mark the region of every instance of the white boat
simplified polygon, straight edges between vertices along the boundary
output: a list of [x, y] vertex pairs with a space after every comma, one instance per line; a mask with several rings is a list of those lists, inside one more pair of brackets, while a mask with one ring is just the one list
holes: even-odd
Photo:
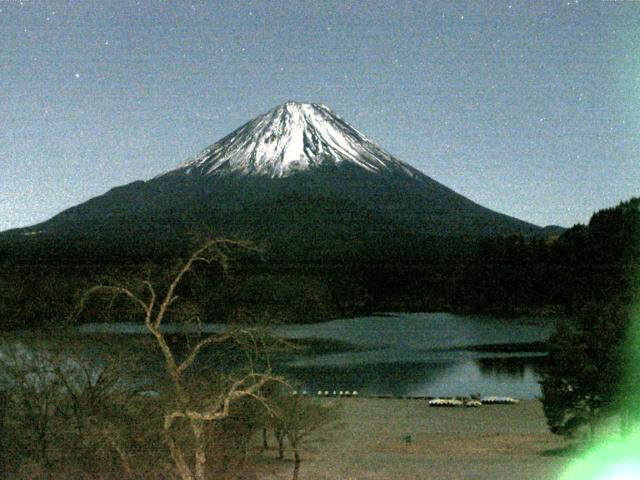
[[436, 398], [429, 401], [429, 406], [453, 407], [458, 406], [463, 406], [463, 401], [453, 398]]
[[481, 397], [481, 404], [518, 404], [519, 400], [506, 396], [489, 396], [487, 397]]

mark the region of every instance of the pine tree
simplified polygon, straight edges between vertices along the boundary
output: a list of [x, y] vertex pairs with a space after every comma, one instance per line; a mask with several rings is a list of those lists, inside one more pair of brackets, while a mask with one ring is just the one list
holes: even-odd
[[542, 401], [544, 411], [551, 433], [571, 437], [584, 425], [588, 425], [592, 436], [599, 421], [614, 414], [619, 401], [621, 383], [624, 372], [624, 342], [628, 321], [628, 313], [619, 305], [610, 305], [605, 307], [589, 306], [577, 319], [561, 324], [549, 341], [549, 364], [541, 379]]

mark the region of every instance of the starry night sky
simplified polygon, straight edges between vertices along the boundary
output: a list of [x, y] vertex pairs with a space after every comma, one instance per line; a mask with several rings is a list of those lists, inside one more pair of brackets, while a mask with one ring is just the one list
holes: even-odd
[[591, 213], [640, 193], [640, 1], [428, 1], [309, 1], [219, 2], [0, 0], [0, 230], [36, 223], [118, 185], [149, 178], [180, 163], [250, 119], [288, 100], [324, 103], [391, 154], [482, 205], [540, 225], [586, 223]]

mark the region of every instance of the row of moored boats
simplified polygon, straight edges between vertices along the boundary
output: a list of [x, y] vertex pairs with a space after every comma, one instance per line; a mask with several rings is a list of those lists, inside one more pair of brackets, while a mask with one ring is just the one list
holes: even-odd
[[[484, 404], [501, 404], [505, 405], [516, 404], [520, 401], [510, 396], [487, 396], [485, 397], [463, 398], [447, 397], [430, 398], [428, 402], [429, 406], [455, 407], [455, 406], [478, 407]], [[317, 397], [359, 397], [359, 392], [355, 390], [346, 390], [342, 391], [332, 390], [317, 390]], [[305, 390], [301, 392], [293, 391], [293, 396], [309, 396], [309, 392]], [[378, 395], [376, 398], [393, 398], [395, 397]], [[402, 397], [414, 399], [422, 398], [427, 399], [426, 397]]]
[[454, 407], [458, 406], [473, 407], [479, 407], [484, 404], [505, 404], [503, 405], [515, 404], [519, 402], [517, 399], [506, 396], [490, 396], [477, 399], [476, 398], [470, 399], [446, 398], [436, 398], [428, 401], [430, 406], [443, 407]]

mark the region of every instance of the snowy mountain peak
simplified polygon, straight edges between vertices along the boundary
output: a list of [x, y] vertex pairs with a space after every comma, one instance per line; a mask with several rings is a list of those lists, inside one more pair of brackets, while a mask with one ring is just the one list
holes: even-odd
[[289, 101], [250, 121], [165, 175], [178, 173], [203, 176], [233, 174], [285, 177], [297, 172], [324, 165], [352, 164], [373, 173], [399, 170], [414, 177], [418, 172], [411, 167], [399, 161], [369, 140], [325, 105]]

